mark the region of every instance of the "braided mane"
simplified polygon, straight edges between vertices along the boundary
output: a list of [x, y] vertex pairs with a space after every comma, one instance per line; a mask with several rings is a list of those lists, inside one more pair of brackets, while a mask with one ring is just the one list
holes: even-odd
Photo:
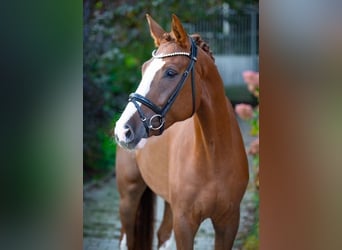
[[[190, 35], [193, 39], [198, 47], [200, 47], [203, 51], [207, 53], [210, 58], [214, 61], [216, 60], [214, 58], [212, 52], [209, 46], [206, 42], [202, 40], [201, 36], [198, 34], [193, 34], [191, 35]], [[170, 34], [171, 33], [164, 33], [163, 35], [163, 39], [166, 41], [170, 41], [174, 40]]]
[[198, 34], [192, 34], [191, 36], [194, 40], [197, 46], [199, 47], [208, 54], [210, 58], [214, 61], [216, 60], [214, 58], [212, 52], [209, 46], [206, 42], [202, 40], [201, 36]]

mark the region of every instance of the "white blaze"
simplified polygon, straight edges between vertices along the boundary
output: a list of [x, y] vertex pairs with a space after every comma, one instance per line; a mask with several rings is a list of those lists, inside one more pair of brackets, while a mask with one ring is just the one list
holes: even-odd
[[[165, 63], [166, 62], [161, 59], [153, 59], [149, 65], [147, 67], [140, 83], [136, 91], [136, 93], [137, 93], [143, 96], [146, 96], [150, 89], [151, 84], [153, 79], [154, 79], [156, 73], [162, 68]], [[115, 133], [119, 140], [124, 142], [126, 139], [125, 135], [127, 130], [123, 127], [127, 122], [134, 114], [136, 111], [136, 109], [133, 103], [129, 102], [126, 107], [120, 118], [117, 122], [115, 128]]]
[[166, 62], [161, 59], [153, 59], [149, 65], [147, 67], [140, 83], [136, 91], [136, 93], [140, 94], [140, 95], [144, 96], [149, 92], [151, 83], [154, 78], [156, 73], [162, 68], [165, 63]]

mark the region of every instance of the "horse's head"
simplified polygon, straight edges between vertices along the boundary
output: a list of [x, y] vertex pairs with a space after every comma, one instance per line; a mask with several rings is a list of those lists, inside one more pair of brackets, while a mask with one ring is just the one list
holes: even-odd
[[147, 138], [153, 135], [160, 135], [166, 129], [176, 122], [185, 120], [193, 115], [199, 105], [200, 95], [201, 90], [199, 85], [196, 85], [195, 63], [197, 59], [197, 47], [194, 41], [188, 36], [178, 18], [174, 14], [172, 18], [172, 28], [170, 33], [165, 32], [148, 14], [147, 17], [151, 35], [158, 49], [152, 52], [152, 58], [144, 63], [142, 67], [142, 79], [135, 93], [130, 94], [128, 103], [115, 128], [115, 137], [117, 142], [122, 146], [129, 149], [134, 149], [143, 138]]

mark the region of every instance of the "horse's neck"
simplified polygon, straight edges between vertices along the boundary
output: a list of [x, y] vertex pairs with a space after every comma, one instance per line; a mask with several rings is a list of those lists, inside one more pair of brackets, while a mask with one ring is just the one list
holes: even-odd
[[197, 118], [198, 118], [195, 126], [197, 139], [208, 145], [212, 144], [214, 142], [216, 146], [223, 146], [227, 147], [231, 142], [231, 131], [232, 119], [233, 117], [231, 113], [232, 111], [228, 106], [227, 99], [224, 92], [223, 82], [215, 65], [212, 65], [209, 69], [210, 72], [202, 76], [202, 97], [200, 106], [196, 113]]

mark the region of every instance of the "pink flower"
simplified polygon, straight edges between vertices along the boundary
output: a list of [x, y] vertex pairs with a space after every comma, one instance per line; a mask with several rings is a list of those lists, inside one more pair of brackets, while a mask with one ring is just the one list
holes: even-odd
[[235, 107], [235, 111], [238, 115], [241, 118], [245, 120], [251, 119], [253, 116], [253, 110], [251, 105], [245, 104], [237, 104]]
[[259, 95], [259, 72], [252, 71], [248, 70], [243, 72], [243, 77], [245, 82], [248, 86], [248, 90], [256, 96], [258, 97]]
[[254, 71], [246, 70], [248, 71], [244, 71], [243, 74], [244, 81], [248, 84], [257, 85], [258, 87], [259, 83], [259, 73]]
[[259, 138], [256, 139], [252, 142], [251, 142], [248, 152], [249, 154], [254, 155], [259, 153]]

